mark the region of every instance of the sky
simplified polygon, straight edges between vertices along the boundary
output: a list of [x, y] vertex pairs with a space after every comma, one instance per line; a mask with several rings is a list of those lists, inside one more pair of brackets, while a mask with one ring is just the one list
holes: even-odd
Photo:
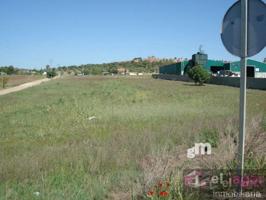
[[[142, 57], [155, 56], [161, 58], [172, 58], [176, 57], [189, 58], [198, 51], [200, 44], [208, 55], [210, 59], [235, 61], [239, 59], [226, 51], [220, 38], [222, 19], [228, 9], [236, 0], [0, 0], [0, 66], [12, 65], [17, 67], [32, 68], [43, 68], [48, 64], [54, 67], [61, 66], [76, 65], [92, 63], [103, 63], [130, 60], [136, 57]], [[251, 58], [260, 61], [266, 57], [266, 48], [262, 52]]]

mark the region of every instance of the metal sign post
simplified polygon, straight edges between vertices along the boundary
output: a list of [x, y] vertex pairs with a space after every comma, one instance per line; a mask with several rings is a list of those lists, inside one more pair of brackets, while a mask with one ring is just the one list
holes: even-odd
[[242, 193], [242, 186], [244, 171], [244, 163], [245, 141], [246, 110], [246, 96], [247, 74], [247, 58], [255, 55], [261, 51], [266, 45], [266, 4], [261, 0], [239, 0], [233, 4], [226, 13], [223, 20], [221, 38], [224, 45], [227, 50], [232, 54], [237, 56], [241, 58], [240, 96], [239, 138], [238, 157], [238, 169], [241, 180], [239, 189]]
[[238, 160], [238, 164], [239, 176], [241, 177], [240, 192], [242, 192], [242, 184], [244, 172], [244, 161], [245, 141], [245, 134], [246, 114], [246, 94], [247, 68], [247, 26], [248, 20], [247, 22], [248, 14], [248, 0], [241, 0], [241, 65], [240, 86], [240, 125], [239, 130], [240, 130], [239, 135], [239, 139]]

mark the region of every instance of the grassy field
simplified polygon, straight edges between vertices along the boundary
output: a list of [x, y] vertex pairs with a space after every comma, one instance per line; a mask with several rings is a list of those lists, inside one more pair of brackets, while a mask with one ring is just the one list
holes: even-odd
[[[8, 82], [6, 86], [6, 88], [11, 87], [17, 86], [22, 84], [25, 83], [37, 80], [38, 80], [46, 77], [39, 75], [11, 75], [6, 77], [8, 77]], [[0, 83], [0, 90], [3, 89], [1, 84], [3, 83]]]
[[[199, 87], [187, 83], [146, 78], [89, 77], [69, 77], [52, 81], [20, 92], [0, 96], [0, 199], [20, 200], [39, 199], [80, 199], [140, 199], [152, 186], [159, 179], [171, 176], [176, 199], [187, 199], [182, 194], [182, 189], [178, 181], [180, 177], [179, 173], [187, 166], [216, 167], [229, 167], [234, 165], [235, 152], [236, 148], [235, 142], [238, 134], [238, 114], [239, 92], [237, 88], [210, 85]], [[265, 144], [258, 143], [265, 134], [266, 126], [266, 91], [248, 90], [248, 129], [247, 150], [252, 153], [252, 160], [247, 160], [246, 167], [265, 168]], [[216, 144], [213, 155], [205, 159], [195, 159], [191, 161], [186, 158], [186, 150], [198, 142], [210, 139], [212, 135]]]

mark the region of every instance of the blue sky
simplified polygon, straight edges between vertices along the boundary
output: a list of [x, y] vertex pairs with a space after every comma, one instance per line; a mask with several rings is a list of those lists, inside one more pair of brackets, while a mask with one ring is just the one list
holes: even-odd
[[[18, 67], [43, 68], [47, 64], [54, 66], [64, 65], [111, 62], [129, 60], [135, 57], [141, 57], [154, 56], [164, 58], [179, 57], [190, 58], [193, 53], [198, 51], [199, 46], [203, 45], [204, 51], [209, 54], [210, 59], [238, 60], [238, 58], [230, 55], [223, 46], [220, 37], [222, 19], [227, 10], [236, 0], [0, 0], [0, 66], [7, 65], [13, 65]], [[266, 57], [265, 48], [261, 53], [252, 58], [261, 61]]]

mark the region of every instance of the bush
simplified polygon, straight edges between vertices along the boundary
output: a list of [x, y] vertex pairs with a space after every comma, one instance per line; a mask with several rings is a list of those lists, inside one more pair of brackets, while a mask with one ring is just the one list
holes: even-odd
[[49, 70], [51, 71], [47, 71], [47, 78], [52, 78], [56, 76], [57, 75], [55, 70]]
[[194, 80], [195, 84], [203, 85], [206, 81], [210, 79], [210, 75], [208, 71], [206, 70], [201, 66], [195, 66], [191, 68], [188, 72], [188, 76], [193, 80]]

